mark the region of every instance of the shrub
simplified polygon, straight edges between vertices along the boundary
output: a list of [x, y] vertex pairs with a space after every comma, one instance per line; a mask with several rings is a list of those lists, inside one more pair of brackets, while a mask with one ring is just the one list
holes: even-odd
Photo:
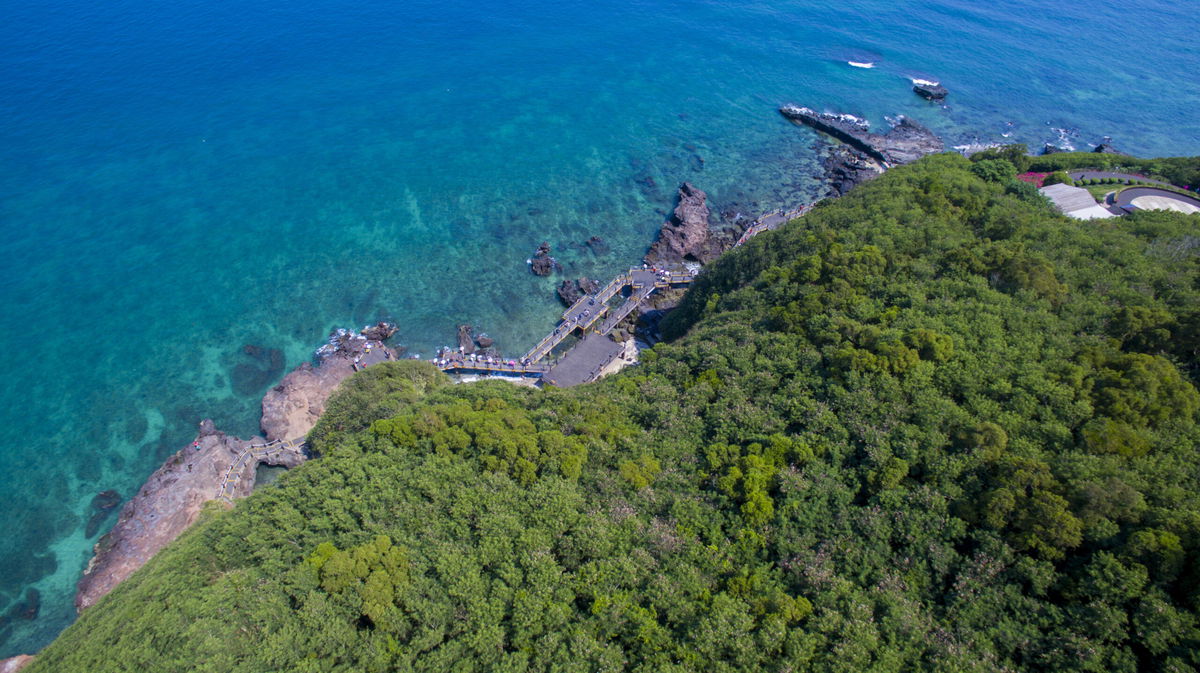
[[1074, 184], [1069, 175], [1061, 171], [1060, 171], [1049, 174], [1043, 181], [1043, 186], [1047, 186], [1055, 184], [1067, 184], [1069, 185]]

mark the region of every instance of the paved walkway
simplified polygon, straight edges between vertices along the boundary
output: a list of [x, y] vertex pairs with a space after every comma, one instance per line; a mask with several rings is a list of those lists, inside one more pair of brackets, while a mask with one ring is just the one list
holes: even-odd
[[1127, 212], [1132, 212], [1136, 210], [1169, 210], [1186, 213], [1193, 213], [1200, 212], [1200, 200], [1174, 191], [1150, 187], [1129, 187], [1119, 192], [1116, 196], [1115, 205]]
[[541, 379], [543, 383], [561, 387], [567, 387], [596, 380], [602, 369], [619, 356], [624, 350], [624, 346], [601, 334], [591, 333], [575, 346], [561, 362], [553, 366]]
[[232, 503], [233, 491], [240, 480], [240, 475], [251, 459], [256, 464], [273, 455], [289, 452], [303, 455], [304, 438], [286, 440], [276, 440], [260, 445], [251, 444], [240, 454], [227, 471], [222, 481], [216, 498]]

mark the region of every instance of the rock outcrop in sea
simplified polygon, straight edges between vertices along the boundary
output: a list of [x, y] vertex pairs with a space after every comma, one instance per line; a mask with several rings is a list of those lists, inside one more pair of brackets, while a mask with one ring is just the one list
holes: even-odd
[[647, 264], [671, 264], [687, 262], [706, 263], [716, 258], [724, 249], [724, 243], [711, 233], [709, 226], [709, 209], [706, 203], [708, 194], [685, 181], [678, 191], [678, 202], [670, 219], [661, 226], [658, 238], [651, 246], [644, 259]]
[[[289, 374], [263, 397], [261, 427], [265, 438], [239, 439], [219, 431], [210, 420], [201, 421], [197, 438], [165, 461], [121, 510], [117, 524], [94, 546], [94, 555], [78, 583], [75, 604], [80, 611], [94, 604], [196, 521], [205, 503], [217, 497], [228, 472], [252, 445], [260, 446], [272, 440], [301, 439], [313, 428], [332, 392], [351, 374], [372, 361], [396, 358], [396, 353], [379, 342], [343, 329], [336, 331], [328, 344], [317, 351], [318, 364], [304, 363]], [[294, 468], [306, 459], [296, 451], [283, 451], [260, 459], [246, 461], [231, 490], [234, 497], [248, 495], [254, 487], [257, 462]], [[112, 502], [114, 496], [101, 494], [93, 504], [100, 508]]]
[[810, 108], [792, 105], [780, 107], [781, 114], [795, 123], [805, 125], [845, 143], [843, 147], [833, 149], [824, 164], [831, 195], [841, 195], [854, 186], [881, 173], [892, 166], [909, 163], [927, 155], [944, 151], [945, 147], [941, 139], [921, 124], [906, 117], [901, 117], [886, 133], [878, 134], [871, 131], [868, 122], [852, 115], [815, 112]]
[[913, 91], [925, 99], [937, 102], [941, 102], [947, 97], [949, 92], [945, 87], [935, 83], [918, 81], [914, 83]]
[[1132, 156], [1117, 149], [1111, 144], [1107, 142], [1102, 142], [1094, 148], [1093, 152], [1103, 154], [1113, 154], [1127, 156]]
[[557, 294], [562, 302], [569, 307], [585, 295], [594, 294], [599, 291], [600, 287], [597, 281], [584, 277], [577, 280], [563, 280], [557, 290]]
[[551, 248], [547, 242], [542, 242], [533, 256], [530, 261], [531, 272], [538, 276], [547, 276], [556, 271], [561, 271], [561, 265], [551, 254]]

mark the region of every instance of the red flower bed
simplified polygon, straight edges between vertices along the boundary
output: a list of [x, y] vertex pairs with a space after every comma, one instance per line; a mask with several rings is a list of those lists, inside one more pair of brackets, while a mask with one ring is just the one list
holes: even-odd
[[1050, 175], [1050, 173], [1043, 173], [1027, 172], [1017, 176], [1018, 179], [1032, 184], [1039, 188], [1043, 186], [1043, 183], [1046, 177]]

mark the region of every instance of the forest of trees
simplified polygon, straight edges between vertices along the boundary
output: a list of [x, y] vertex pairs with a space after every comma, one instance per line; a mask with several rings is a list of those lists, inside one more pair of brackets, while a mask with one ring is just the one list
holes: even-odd
[[538, 391], [497, 382], [457, 386], [423, 362], [389, 363], [370, 368], [345, 384], [309, 439], [320, 456], [226, 511], [214, 504], [200, 522], [71, 626], [28, 667], [29, 673], [75, 671], [348, 672], [371, 671], [1105, 671], [1200, 672], [1200, 393], [1200, 216], [1154, 212], [1085, 223], [1060, 216], [997, 154], [970, 160], [947, 153], [899, 168], [726, 255], [707, 268], [666, 323], [667, 341], [643, 353], [643, 363], [592, 385]]

